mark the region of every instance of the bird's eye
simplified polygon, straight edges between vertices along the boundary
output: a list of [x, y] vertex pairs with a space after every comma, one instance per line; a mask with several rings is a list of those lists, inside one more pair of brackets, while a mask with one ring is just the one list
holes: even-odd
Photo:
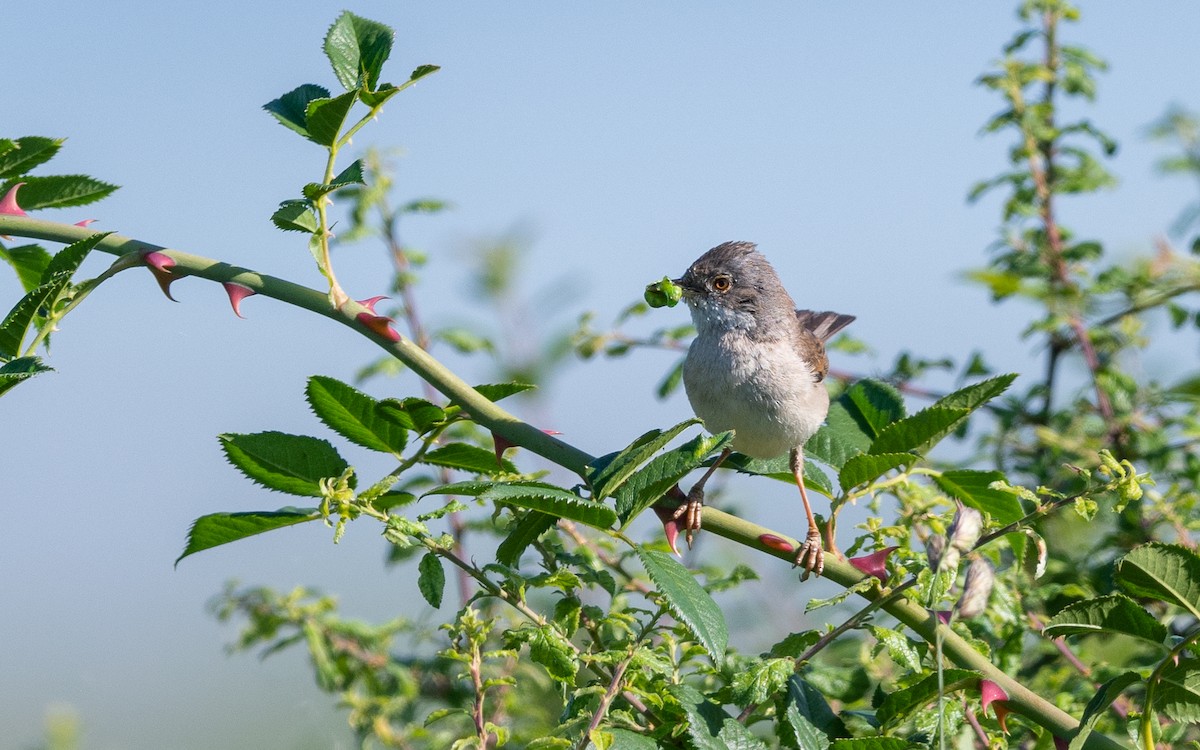
[[719, 275], [713, 279], [712, 284], [713, 290], [720, 293], [728, 292], [731, 288], [733, 283], [731, 277], [727, 275]]

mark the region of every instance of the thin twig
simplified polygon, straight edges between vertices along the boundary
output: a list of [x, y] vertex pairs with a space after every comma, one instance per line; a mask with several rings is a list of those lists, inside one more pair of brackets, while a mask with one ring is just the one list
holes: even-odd
[[612, 701], [620, 689], [624, 674], [635, 654], [632, 649], [628, 656], [620, 662], [614, 672], [608, 687], [591, 719], [588, 727], [579, 741], [576, 750], [585, 750], [589, 744], [592, 732], [598, 728]]

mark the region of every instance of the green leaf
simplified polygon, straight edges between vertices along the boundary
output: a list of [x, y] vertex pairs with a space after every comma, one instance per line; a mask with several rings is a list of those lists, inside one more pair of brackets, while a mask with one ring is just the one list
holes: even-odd
[[356, 91], [360, 87], [372, 92], [377, 86], [383, 65], [390, 55], [394, 34], [393, 30], [384, 24], [369, 20], [345, 11], [336, 20], [327, 33], [324, 44], [324, 50], [339, 81], [347, 91]]
[[217, 513], [203, 516], [195, 521], [189, 531], [185, 549], [176, 561], [176, 565], [187, 556], [208, 549], [269, 531], [318, 519], [320, 515], [316, 509], [286, 507], [274, 512]]
[[679, 622], [684, 625], [707, 651], [715, 663], [720, 666], [724, 660], [728, 637], [728, 631], [724, 616], [711, 597], [695, 580], [690, 571], [668, 554], [638, 547], [636, 551], [648, 575], [664, 598], [666, 605]]
[[962, 408], [929, 407], [920, 411], [913, 415], [893, 423], [883, 430], [870, 446], [869, 452], [874, 454], [912, 452], [922, 454], [934, 444], [954, 430], [970, 413], [970, 409]]
[[987, 402], [993, 399], [1005, 391], [1017, 377], [1016, 373], [1001, 375], [967, 386], [944, 397], [935, 402], [932, 407], [942, 408], [975, 410]]
[[24, 296], [0, 323], [0, 359], [10, 359], [19, 355], [26, 335], [36, 319], [45, 308], [51, 307], [70, 283], [69, 275], [63, 274], [50, 281], [39, 286]]
[[533, 511], [526, 514], [515, 523], [510, 530], [507, 537], [497, 547], [496, 555], [497, 561], [510, 567], [516, 567], [524, 551], [539, 537], [555, 525], [557, 521], [556, 517], [539, 512]]
[[655, 742], [646, 736], [640, 735], [628, 730], [616, 728], [607, 730], [612, 736], [612, 743], [607, 750], [657, 750], [658, 746]]
[[51, 371], [53, 369], [44, 365], [38, 357], [34, 356], [14, 358], [0, 366], [0, 396], [20, 383], [40, 373]]
[[959, 500], [965, 505], [986, 513], [999, 523], [1005, 525], [1012, 523], [1024, 517], [1025, 512], [1017, 496], [1009, 492], [989, 488], [993, 482], [1003, 481], [1007, 478], [1002, 472], [994, 471], [962, 470], [951, 470], [933, 476], [935, 483], [948, 495]]
[[612, 509], [599, 503], [585, 500], [566, 490], [538, 483], [496, 483], [479, 496], [485, 501], [505, 503], [578, 522], [599, 529], [609, 529], [616, 523], [617, 515]]
[[[49, 208], [60, 208], [80, 206], [100, 200], [118, 189], [118, 186], [97, 180], [84, 175], [58, 175], [52, 176], [23, 177], [18, 181], [26, 183], [20, 191], [20, 206], [27, 211]], [[16, 181], [11, 179], [0, 188], [0, 195], [5, 195]]]
[[349, 466], [329, 442], [316, 438], [270, 431], [252, 434], [223, 434], [218, 437], [228, 460], [253, 481], [269, 489], [302, 496], [322, 497], [320, 483], [322, 479], [341, 476]]
[[264, 109], [274, 116], [280, 123], [307, 138], [309, 134], [307, 127], [307, 109], [310, 102], [320, 99], [326, 99], [330, 98], [330, 92], [323, 87], [312, 84], [305, 84], [262, 106]]
[[467, 443], [450, 443], [425, 454], [421, 459], [422, 463], [467, 471], [473, 473], [493, 476], [497, 475], [518, 473], [517, 468], [507, 459], [498, 459], [494, 452]]
[[624, 528], [645, 509], [656, 502], [674, 485], [688, 473], [702, 464], [705, 458], [727, 447], [732, 441], [732, 433], [727, 432], [714, 436], [699, 435], [680, 446], [655, 457], [620, 486], [615, 495], [617, 513]]
[[1178, 664], [1169, 664], [1161, 672], [1157, 689], [1154, 695], [1155, 708], [1174, 721], [1190, 724], [1200, 723], [1200, 658], [1193, 657], [1179, 660]]
[[409, 82], [415, 82], [424, 77], [440, 70], [440, 66], [429, 64], [423, 64], [414, 69], [410, 75]]
[[307, 104], [305, 117], [307, 133], [309, 139], [323, 146], [330, 147], [336, 142], [347, 115], [357, 99], [355, 91], [327, 99], [314, 99]]
[[576, 665], [573, 651], [569, 643], [559, 632], [549, 625], [538, 627], [528, 627], [505, 631], [504, 636], [508, 648], [516, 648], [523, 644], [528, 644], [531, 658], [536, 662], [544, 666], [552, 678], [560, 682], [571, 684], [575, 681]]
[[866, 434], [873, 439], [879, 435], [885, 427], [905, 417], [906, 409], [902, 396], [897, 389], [888, 383], [871, 379], [865, 379], [858, 382], [844, 393], [848, 410]]
[[381, 417], [395, 422], [403, 427], [420, 435], [445, 422], [446, 414], [442, 408], [430, 402], [420, 398], [410, 397], [402, 400], [392, 399], [384, 399], [378, 402], [377, 410]]
[[1157, 599], [1183, 607], [1195, 617], [1200, 618], [1200, 558], [1193, 552], [1181, 546], [1158, 543], [1151, 543], [1136, 548], [1117, 562], [1115, 570], [1115, 581], [1131, 595]]
[[304, 187], [303, 192], [308, 201], [315, 201], [344, 187], [356, 184], [365, 184], [362, 169], [362, 160], [357, 160], [336, 176], [327, 184], [309, 183]]
[[306, 388], [306, 397], [310, 406], [321, 421], [336, 432], [356, 444], [369, 449], [399, 456], [405, 449], [407, 442], [407, 431], [395, 422], [379, 416], [376, 399], [336, 379], [323, 376], [314, 376], [309, 378]]
[[768, 655], [774, 657], [781, 657], [786, 656], [794, 658], [798, 658], [816, 643], [820, 638], [820, 633], [814, 630], [808, 630], [790, 634], [770, 648]]
[[873, 453], [855, 455], [847, 460], [839, 472], [839, 483], [843, 491], [848, 491], [855, 487], [874, 481], [889, 471], [912, 463], [918, 458], [910, 453], [890, 453], [880, 454]]
[[893, 662], [907, 672], [913, 674], [922, 672], [921, 655], [911, 640], [901, 632], [880, 626], [868, 626], [872, 634], [887, 651]]
[[281, 202], [279, 208], [272, 214], [271, 219], [275, 226], [284, 231], [297, 231], [311, 234], [316, 233], [319, 227], [318, 218], [309, 201], [293, 199]]
[[[887, 695], [876, 712], [876, 716], [881, 725], [886, 726], [901, 721], [936, 698], [939, 692], [938, 674], [931, 674], [914, 685]], [[980, 675], [976, 672], [958, 669], [948, 669], [943, 671], [944, 690], [946, 694], [968, 688], [975, 688], [979, 686]]]
[[43, 284], [49, 283], [57, 276], [64, 275], [69, 278], [74, 275], [89, 253], [104, 239], [114, 232], [104, 232], [95, 234], [67, 246], [52, 256], [43, 272], [41, 280]]
[[34, 168], [48, 161], [58, 152], [65, 140], [34, 136], [20, 137], [14, 141], [9, 141], [15, 148], [5, 149], [0, 155], [0, 179], [6, 179], [18, 177], [27, 173]]
[[821, 691], [798, 675], [794, 675], [789, 679], [786, 703], [785, 719], [794, 728], [798, 741], [810, 743], [798, 745], [802, 750], [806, 750], [810, 747], [817, 750], [828, 745], [829, 738], [844, 736], [846, 731], [843, 721], [833, 712]]
[[645, 462], [677, 436], [689, 427], [700, 423], [699, 419], [691, 419], [676, 425], [665, 431], [654, 429], [640, 436], [623, 450], [597, 458], [588, 469], [588, 480], [597, 499], [609, 497]]
[[50, 253], [38, 245], [23, 245], [18, 247], [7, 248], [0, 246], [0, 258], [10, 264], [16, 273], [26, 293], [40, 285], [43, 272], [51, 257]]
[[811, 456], [839, 471], [850, 457], [867, 451], [871, 447], [872, 437], [865, 430], [856, 417], [858, 406], [853, 403], [846, 393], [831, 404], [825, 423], [804, 445], [805, 456]]
[[497, 402], [510, 396], [530, 390], [534, 389], [538, 386], [530, 384], [515, 382], [491, 384], [482, 384], [474, 386], [474, 389], [490, 401]]
[[682, 684], [668, 686], [667, 691], [681, 704], [688, 719], [687, 734], [696, 750], [768, 750], [762, 741], [750, 734], [746, 728], [714, 703], [706, 698], [690, 685]]
[[440, 608], [443, 598], [445, 582], [445, 573], [440, 559], [434, 552], [428, 552], [421, 559], [418, 565], [419, 574], [418, 581], [418, 586], [422, 595], [429, 604], [435, 608]]
[[830, 750], [907, 750], [910, 746], [907, 740], [894, 737], [875, 736], [869, 737], [837, 740], [831, 745]]
[[1120, 634], [1148, 640], [1156, 644], [1162, 644], [1167, 634], [1166, 628], [1148, 612], [1134, 601], [1120, 594], [1114, 594], [1072, 603], [1058, 612], [1043, 629], [1043, 634], [1052, 638], [1073, 635], [1104, 634]]
[[752, 662], [736, 672], [730, 685], [732, 701], [741, 707], [764, 703], [786, 687], [788, 680], [795, 670], [794, 660], [790, 658], [768, 658]]
[[[758, 459], [734, 452], [722, 464], [722, 468], [731, 468], [740, 473], [769, 478], [795, 486], [795, 480], [790, 467], [790, 459], [787, 455], [769, 459]], [[832, 498], [834, 494], [826, 474], [805, 458], [804, 469], [804, 480], [807, 489], [815, 491]], [[711, 464], [711, 460], [705, 460], [705, 465]]]
[[1088, 703], [1081, 718], [1079, 727], [1075, 735], [1071, 739], [1068, 750], [1082, 750], [1098, 719], [1105, 714], [1109, 707], [1126, 688], [1142, 680], [1142, 676], [1138, 672], [1129, 671], [1118, 676], [1101, 685], [1096, 693]]

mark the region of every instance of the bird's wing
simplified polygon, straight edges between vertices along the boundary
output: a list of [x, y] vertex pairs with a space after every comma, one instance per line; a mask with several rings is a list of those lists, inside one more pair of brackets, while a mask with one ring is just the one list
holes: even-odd
[[855, 316], [841, 314], [830, 311], [817, 312], [809, 310], [797, 310], [796, 314], [799, 322], [803, 328], [812, 333], [822, 342], [827, 342], [836, 334], [855, 320]]

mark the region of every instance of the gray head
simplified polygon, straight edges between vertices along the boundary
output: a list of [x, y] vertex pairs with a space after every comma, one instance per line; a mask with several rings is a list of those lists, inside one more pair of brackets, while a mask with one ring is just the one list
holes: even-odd
[[702, 335], [708, 332], [719, 333], [732, 328], [745, 330], [752, 335], [777, 335], [795, 326], [795, 304], [766, 258], [749, 242], [726, 242], [708, 251], [694, 262], [680, 279], [675, 281], [682, 289], [698, 332]]

